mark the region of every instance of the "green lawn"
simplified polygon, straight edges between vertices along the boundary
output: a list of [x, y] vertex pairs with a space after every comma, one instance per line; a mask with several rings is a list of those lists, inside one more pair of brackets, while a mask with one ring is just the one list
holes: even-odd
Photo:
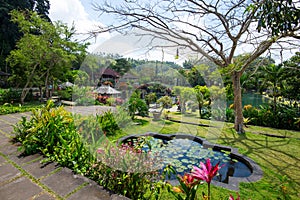
[[6, 103], [2, 105], [0, 105], [0, 115], [9, 114], [13, 113], [26, 112], [30, 111], [35, 110], [42, 107], [44, 104], [41, 103], [37, 101], [38, 102], [33, 102], [25, 103], [24, 105], [18, 104], [13, 103], [15, 104]]
[[[263, 177], [260, 181], [252, 183], [241, 183], [239, 193], [242, 199], [299, 199], [300, 197], [300, 155], [299, 151], [300, 143], [300, 132], [286, 130], [282, 130], [264, 127], [250, 126], [245, 129], [247, 133], [240, 135], [235, 132], [232, 123], [214, 122], [196, 118], [186, 115], [182, 117], [177, 114], [171, 113], [172, 117], [176, 117], [183, 120], [181, 121], [196, 122], [204, 124], [209, 124], [214, 127], [204, 127], [173, 122], [165, 120], [155, 121], [149, 118], [142, 118], [148, 122], [141, 125], [137, 125], [131, 126], [125, 129], [123, 134], [110, 139], [115, 140], [127, 134], [135, 134], [144, 133], [148, 131], [163, 133], [174, 133], [178, 132], [196, 135], [205, 138], [211, 142], [237, 148], [240, 153], [249, 157], [259, 164], [264, 173]], [[217, 187], [214, 187], [212, 192], [214, 199], [228, 199], [229, 193], [234, 194], [237, 192]], [[289, 138], [279, 138], [262, 135], [260, 134], [268, 134], [291, 137]], [[167, 195], [162, 199], [168, 199], [173, 198]], [[203, 190], [206, 191], [205, 186], [203, 186]]]

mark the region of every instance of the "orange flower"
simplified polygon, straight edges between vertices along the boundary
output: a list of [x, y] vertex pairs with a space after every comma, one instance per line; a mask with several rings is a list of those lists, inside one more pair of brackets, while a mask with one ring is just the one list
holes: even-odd
[[183, 191], [178, 187], [173, 187], [173, 191], [177, 193], [182, 193]]
[[252, 105], [248, 104], [250, 105], [245, 105], [244, 108], [246, 110], [248, 110], [252, 108]]

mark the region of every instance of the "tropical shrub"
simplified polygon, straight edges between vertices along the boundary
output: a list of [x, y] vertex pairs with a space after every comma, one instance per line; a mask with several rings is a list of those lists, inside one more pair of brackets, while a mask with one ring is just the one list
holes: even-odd
[[250, 119], [249, 124], [261, 126], [265, 126], [283, 129], [300, 130], [299, 124], [296, 123], [296, 119], [299, 118], [300, 113], [295, 108], [285, 105], [281, 104], [277, 104], [275, 110], [273, 105], [267, 104], [263, 104], [265, 105], [261, 105], [259, 108], [249, 107], [244, 107], [243, 113], [245, 118], [249, 118]]
[[[0, 104], [7, 103], [13, 103], [20, 102], [21, 93], [22, 91], [17, 89], [13, 89], [11, 88], [9, 89], [1, 89], [0, 92]], [[25, 100], [29, 100], [31, 98], [29, 97]]]
[[112, 112], [111, 111], [107, 111], [102, 115], [97, 115], [97, 119], [104, 134], [108, 136], [109, 135], [115, 135], [118, 130], [120, 130], [120, 129], [116, 121]]
[[247, 124], [256, 124], [260, 123], [258, 122], [259, 118], [258, 120], [259, 110], [255, 107], [254, 107], [251, 105], [245, 105], [243, 110], [243, 114], [244, 118], [249, 119], [249, 123]]
[[145, 94], [145, 99], [148, 106], [151, 104], [149, 103], [152, 103], [156, 101], [157, 99], [156, 93], [152, 92], [153, 93], [150, 93], [146, 95]]
[[71, 113], [67, 111], [62, 107], [54, 108], [54, 104], [52, 101], [48, 101], [47, 105], [39, 110], [33, 111], [32, 116], [28, 121], [24, 116], [21, 122], [15, 126], [16, 140], [22, 143], [21, 150], [22, 148], [25, 154], [31, 154], [39, 152], [43, 153], [48, 158], [43, 161], [56, 161], [62, 166], [68, 167], [79, 173], [84, 173], [89, 169], [89, 165], [94, 162], [94, 158], [85, 146], [81, 136], [76, 129], [73, 117]]
[[71, 101], [72, 99], [72, 87], [67, 87], [64, 89], [58, 90], [58, 94], [62, 100], [66, 100]]
[[233, 123], [235, 119], [234, 114], [234, 110], [230, 108], [227, 108], [226, 111], [226, 121], [229, 122]]
[[144, 117], [148, 115], [148, 107], [146, 103], [143, 99], [140, 98], [140, 95], [138, 91], [134, 92], [127, 103], [127, 107], [129, 114], [132, 118], [133, 120], [136, 115], [140, 115], [140, 116]]
[[108, 97], [110, 98], [106, 99], [106, 104], [110, 106], [111, 106], [115, 105], [116, 99], [112, 97]]

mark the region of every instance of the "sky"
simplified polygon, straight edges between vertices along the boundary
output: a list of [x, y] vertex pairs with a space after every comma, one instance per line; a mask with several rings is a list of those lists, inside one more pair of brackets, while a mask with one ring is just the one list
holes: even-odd
[[[95, 30], [97, 26], [102, 24], [98, 18], [97, 12], [93, 8], [92, 4], [94, 0], [50, 0], [50, 5], [49, 16], [52, 21], [57, 21], [59, 20], [66, 23], [70, 26], [74, 23], [78, 34], [78, 38], [83, 39], [88, 37], [87, 33], [91, 30]], [[93, 52], [100, 44], [107, 40], [111, 37], [109, 33], [101, 34], [101, 35], [97, 36], [97, 39], [92, 39], [88, 41], [92, 44], [88, 47], [89, 52]]]
[[[93, 8], [92, 4], [96, 2], [100, 3], [105, 0], [50, 0], [50, 8], [49, 15], [52, 21], [57, 21], [59, 20], [66, 23], [70, 26], [74, 23], [77, 30], [78, 35], [78, 39], [81, 40], [90, 36], [87, 34], [89, 31], [97, 29], [97, 26], [100, 26], [104, 24], [104, 22], [100, 21], [99, 14]], [[89, 53], [96, 52], [102, 49], [111, 49], [118, 50], [122, 49], [124, 54], [124, 49], [129, 46], [126, 42], [129, 38], [115, 38], [109, 33], [99, 34], [96, 38], [89, 40], [91, 44], [88, 48]], [[141, 56], [140, 52], [136, 52], [139, 47], [132, 47], [127, 50], [135, 53], [127, 55], [129, 57], [135, 57], [138, 53], [141, 59], [152, 59], [150, 55], [146, 55]], [[171, 50], [172, 55], [165, 55], [165, 60], [174, 61], [174, 56], [176, 52], [172, 53], [175, 50]], [[153, 57], [157, 57], [157, 60], [161, 60], [162, 54], [160, 49]], [[287, 56], [284, 54], [285, 59], [284, 60], [293, 55], [295, 53], [288, 52]], [[247, 46], [242, 50], [247, 51]], [[114, 41], [122, 41], [118, 43], [114, 43]], [[121, 44], [125, 48], [119, 48]], [[111, 53], [121, 53], [117, 51]], [[109, 19], [105, 19], [107, 23]], [[104, 42], [105, 46], [101, 46]], [[135, 56], [129, 56], [134, 54]]]
[[[74, 23], [78, 34], [79, 32], [78, 38], [82, 39], [87, 37], [90, 35], [83, 33], [88, 33], [89, 31], [94, 30], [100, 25], [104, 24], [99, 18], [98, 14], [93, 8], [93, 2], [101, 3], [101, 0], [50, 0], [50, 7], [49, 16], [52, 21], [57, 21], [59, 20], [66, 23], [70, 26]], [[155, 51], [150, 54], [146, 52], [146, 49], [142, 50], [139, 46], [134, 46], [134, 40], [129, 37], [125, 37], [118, 35], [113, 35], [113, 36], [109, 33], [104, 33], [88, 41], [92, 44], [88, 48], [89, 53], [101, 52], [112, 53], [116, 54], [125, 55], [125, 57], [131, 57], [135, 58], [144, 59], [166, 61], [166, 60], [175, 62], [179, 64], [183, 64], [184, 58], [180, 58], [179, 60], [175, 59], [176, 50], [172, 50], [169, 55], [166, 50], [163, 54], [161, 50]]]

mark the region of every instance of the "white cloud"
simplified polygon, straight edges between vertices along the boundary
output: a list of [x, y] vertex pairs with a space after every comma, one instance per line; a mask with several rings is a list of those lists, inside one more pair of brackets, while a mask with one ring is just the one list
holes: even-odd
[[[74, 23], [76, 30], [77, 33], [81, 33], [78, 39], [84, 39], [88, 37], [88, 32], [96, 29], [96, 27], [101, 25], [101, 22], [99, 22], [94, 19], [90, 19], [90, 17], [80, 0], [50, 0], [50, 6], [49, 17], [50, 17], [52, 21], [58, 21], [58, 20], [68, 24], [70, 26]], [[95, 39], [89, 40], [91, 44], [88, 49], [91, 52], [101, 43], [107, 39], [110, 38], [110, 33], [105, 33], [107, 34], [102, 34], [98, 36], [96, 40]]]

